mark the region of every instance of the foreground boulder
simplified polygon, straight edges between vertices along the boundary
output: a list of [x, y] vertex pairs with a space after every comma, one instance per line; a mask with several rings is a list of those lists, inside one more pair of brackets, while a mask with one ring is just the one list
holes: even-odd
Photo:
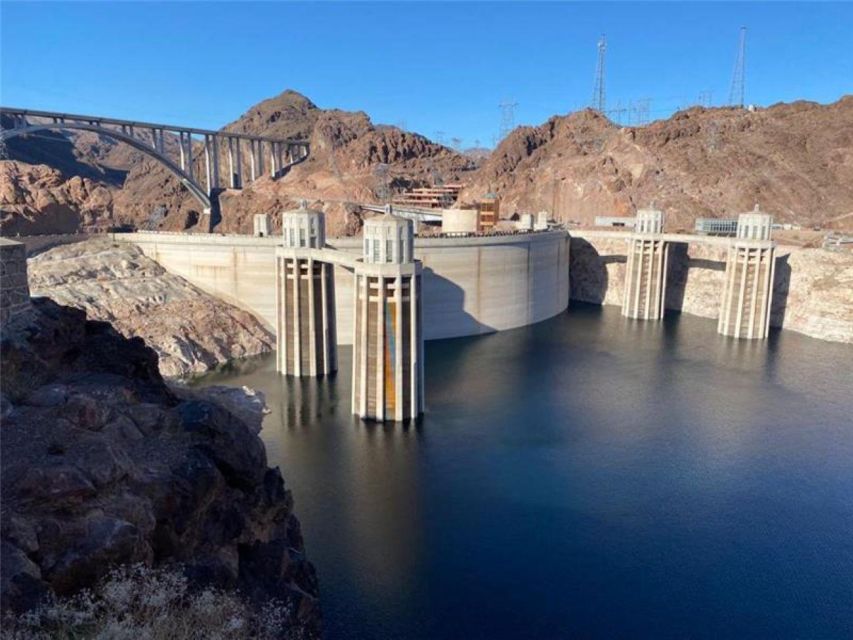
[[292, 626], [312, 637], [319, 633], [318, 587], [313, 567], [305, 558], [299, 523], [293, 514], [293, 502], [278, 470], [268, 468], [263, 444], [250, 427], [227, 410], [227, 403], [168, 388], [159, 374], [156, 355], [140, 338], [125, 339], [106, 323], [87, 321], [83, 312], [43, 299], [34, 299], [32, 317], [17, 327], [3, 327], [0, 443], [2, 450], [2, 609], [19, 612], [34, 607], [48, 592], [63, 596], [92, 586], [117, 565], [180, 566], [192, 584], [239, 589], [244, 596], [259, 602], [274, 599], [285, 601], [293, 612]]

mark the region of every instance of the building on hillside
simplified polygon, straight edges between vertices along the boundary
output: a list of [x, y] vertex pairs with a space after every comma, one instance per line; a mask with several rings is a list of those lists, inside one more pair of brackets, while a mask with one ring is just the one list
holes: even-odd
[[447, 184], [443, 185], [430, 187], [423, 187], [412, 189], [394, 198], [392, 202], [395, 205], [431, 209], [439, 209], [448, 208], [455, 204], [462, 188], [462, 184]]
[[500, 197], [495, 193], [491, 192], [484, 195], [477, 203], [477, 208], [480, 213], [480, 228], [483, 234], [493, 230], [499, 219], [500, 215]]

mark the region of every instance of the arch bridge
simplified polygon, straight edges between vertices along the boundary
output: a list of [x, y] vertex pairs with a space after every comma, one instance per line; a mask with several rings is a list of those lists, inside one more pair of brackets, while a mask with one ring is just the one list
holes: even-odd
[[[274, 178], [281, 176], [293, 166], [305, 160], [309, 153], [309, 141], [297, 139], [282, 139], [225, 131], [210, 130], [184, 126], [126, 120], [96, 116], [0, 107], [3, 125], [0, 131], [0, 143], [13, 138], [46, 130], [61, 131], [90, 131], [127, 144], [160, 162], [175, 176], [202, 205], [205, 213], [210, 214], [218, 205], [218, 193], [224, 188], [239, 189], [243, 187], [246, 175], [251, 182], [267, 172]], [[199, 170], [194, 167], [195, 153], [203, 154], [203, 165]], [[222, 181], [221, 150], [227, 163], [226, 180]], [[167, 141], [176, 143], [178, 148], [176, 153], [167, 149]], [[244, 158], [244, 153], [248, 161], [248, 173]]]

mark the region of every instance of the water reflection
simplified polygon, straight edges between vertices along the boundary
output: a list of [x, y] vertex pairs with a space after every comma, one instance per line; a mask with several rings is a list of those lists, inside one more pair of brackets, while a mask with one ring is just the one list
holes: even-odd
[[350, 414], [350, 348], [340, 349], [338, 375], [317, 381], [280, 378], [271, 356], [204, 379], [200, 384], [244, 384], [264, 391], [271, 409], [262, 432], [271, 462], [281, 465], [304, 528], [308, 553], [319, 568], [326, 625], [332, 638], [582, 637], [838, 637], [853, 629], [853, 543], [848, 533], [853, 529], [853, 454], [851, 346], [822, 343], [796, 334], [773, 332], [766, 342], [738, 341], [716, 334], [716, 322], [675, 314], [655, 324], [622, 318], [618, 309], [574, 305], [568, 314], [532, 327], [474, 338], [429, 342], [426, 351], [426, 416], [417, 426], [364, 424]]

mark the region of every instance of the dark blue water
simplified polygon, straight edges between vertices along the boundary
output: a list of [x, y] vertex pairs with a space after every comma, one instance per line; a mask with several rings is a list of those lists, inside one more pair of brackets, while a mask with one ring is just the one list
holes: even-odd
[[416, 427], [367, 425], [350, 417], [350, 350], [341, 350], [339, 375], [330, 381], [281, 379], [271, 357], [256, 361], [247, 371], [207, 377], [204, 383], [246, 384], [265, 391], [271, 410], [262, 432], [272, 464], [279, 464], [295, 497], [309, 555], [319, 571], [325, 619], [329, 638], [853, 638], [853, 348], [777, 331], [766, 343], [739, 342], [716, 335], [714, 321], [674, 315], [661, 324], [624, 320], [617, 309], [574, 306], [568, 314], [532, 327], [483, 337], [426, 343], [426, 418]]

